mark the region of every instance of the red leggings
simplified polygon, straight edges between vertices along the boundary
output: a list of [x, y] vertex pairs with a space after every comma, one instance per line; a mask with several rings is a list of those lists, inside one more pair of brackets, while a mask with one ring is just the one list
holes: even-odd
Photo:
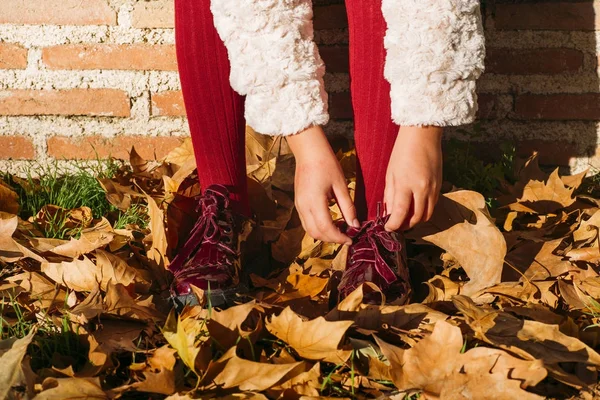
[[[175, 0], [177, 58], [182, 88], [198, 170], [200, 184], [204, 188], [212, 184], [222, 184], [229, 187], [237, 200], [238, 212], [249, 213], [245, 166], [245, 141], [244, 98], [236, 93], [229, 85], [230, 67], [226, 49], [214, 27], [209, 0]], [[358, 175], [356, 195], [356, 204], [360, 220], [375, 218], [377, 211], [377, 203], [383, 201], [386, 169], [399, 128], [391, 121], [390, 87], [383, 74], [385, 51], [383, 41], [386, 25], [381, 9], [381, 0], [346, 0], [349, 23], [350, 41], [350, 67], [352, 102], [354, 114], [356, 147], [358, 160]]]

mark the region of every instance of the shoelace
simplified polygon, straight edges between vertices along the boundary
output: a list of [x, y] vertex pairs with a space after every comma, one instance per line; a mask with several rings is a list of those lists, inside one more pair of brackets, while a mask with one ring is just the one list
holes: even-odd
[[389, 217], [382, 217], [380, 212], [381, 206], [379, 203], [376, 219], [365, 223], [360, 229], [355, 232], [350, 232], [351, 238], [363, 236], [353, 248], [349, 263], [351, 265], [350, 270], [355, 264], [358, 268], [361, 262], [370, 263], [374, 261], [375, 269], [379, 275], [385, 279], [386, 283], [390, 284], [394, 282], [399, 278], [382, 255], [380, 250], [380, 246], [391, 252], [401, 251], [403, 245], [394, 237], [392, 233], [385, 230], [384, 226]]
[[[219, 201], [221, 201], [226, 210], [229, 206], [229, 200], [226, 187], [221, 188], [217, 187], [216, 190], [207, 190], [199, 200], [195, 210], [197, 212], [202, 210], [202, 214], [192, 230], [186, 244], [178, 255], [181, 264], [185, 262], [200, 245], [207, 242], [218, 247], [224, 254], [236, 257], [237, 253], [231, 246], [231, 240], [227, 243], [222, 240], [222, 233], [225, 228], [229, 229], [226, 233], [231, 233], [231, 227], [222, 227], [219, 223]], [[171, 268], [176, 269], [175, 276], [181, 277], [186, 275], [187, 268], [180, 269], [181, 265], [172, 266]], [[227, 257], [227, 263], [230, 264], [230, 257]], [[193, 271], [188, 271], [188, 273], [193, 273]], [[196, 244], [189, 246], [187, 244]]]

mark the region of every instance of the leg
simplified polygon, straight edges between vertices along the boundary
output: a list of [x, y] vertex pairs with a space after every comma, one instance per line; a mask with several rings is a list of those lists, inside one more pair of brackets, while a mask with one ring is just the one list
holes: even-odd
[[377, 202], [383, 202], [386, 170], [399, 129], [392, 121], [391, 114], [390, 85], [384, 77], [384, 65], [386, 53], [383, 42], [386, 29], [386, 24], [381, 9], [381, 0], [346, 0], [349, 24], [350, 40], [350, 68], [352, 101], [354, 113], [356, 146], [358, 162], [358, 171], [356, 195], [357, 210], [361, 220], [375, 218], [377, 213]]
[[230, 66], [226, 49], [213, 25], [213, 18], [210, 8], [210, 0], [175, 0], [176, 47], [179, 72], [201, 187], [204, 189], [213, 184], [222, 184], [230, 188], [238, 212], [248, 215], [249, 211], [246, 180], [245, 143], [244, 98], [236, 93], [230, 86], [229, 81]]

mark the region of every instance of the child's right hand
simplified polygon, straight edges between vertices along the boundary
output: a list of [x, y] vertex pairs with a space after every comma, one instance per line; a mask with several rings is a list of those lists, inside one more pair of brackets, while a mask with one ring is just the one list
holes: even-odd
[[296, 158], [295, 189], [295, 204], [305, 231], [315, 239], [334, 243], [351, 244], [352, 240], [338, 229], [333, 222], [328, 207], [329, 199], [335, 198], [348, 225], [356, 227], [360, 226], [356, 216], [356, 210], [349, 193], [343, 171], [321, 127], [314, 126], [298, 134], [287, 136], [288, 143]]

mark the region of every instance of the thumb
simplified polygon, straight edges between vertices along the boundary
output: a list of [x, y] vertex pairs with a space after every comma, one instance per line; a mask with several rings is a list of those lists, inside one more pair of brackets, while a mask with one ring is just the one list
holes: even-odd
[[358, 220], [355, 206], [350, 196], [348, 189], [346, 185], [340, 184], [341, 185], [334, 186], [333, 189], [336, 200], [344, 218], [347, 224], [355, 228], [360, 228], [360, 224]]

